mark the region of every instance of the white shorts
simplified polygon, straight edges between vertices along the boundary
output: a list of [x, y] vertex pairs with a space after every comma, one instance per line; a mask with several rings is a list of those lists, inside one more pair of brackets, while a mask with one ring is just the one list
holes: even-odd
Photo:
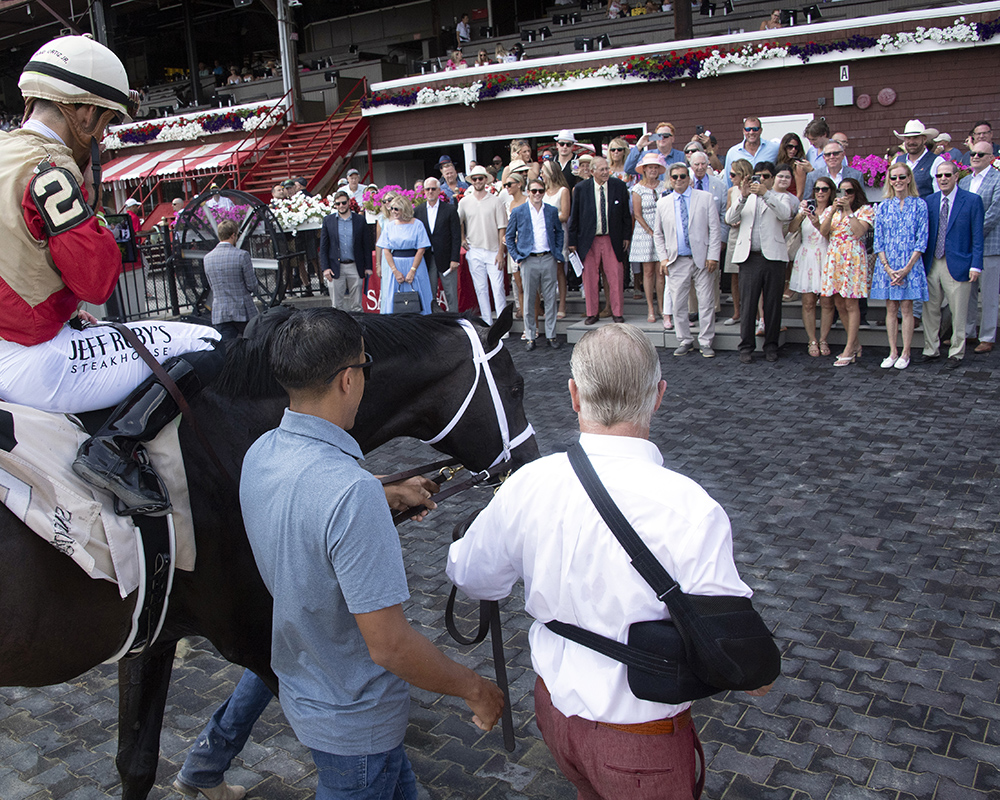
[[[106, 325], [91, 326], [80, 331], [65, 325], [53, 339], [30, 347], [0, 340], [0, 399], [54, 413], [79, 413], [117, 406], [145, 379], [152, 374], [150, 368], [115, 329]], [[182, 354], [212, 349], [212, 341], [221, 339], [219, 332], [207, 326], [170, 321], [150, 321], [126, 323], [160, 363]]]

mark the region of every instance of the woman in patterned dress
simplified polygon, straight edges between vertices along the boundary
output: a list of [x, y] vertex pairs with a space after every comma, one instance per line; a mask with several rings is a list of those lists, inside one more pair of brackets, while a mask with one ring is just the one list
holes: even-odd
[[[642, 176], [642, 180], [632, 188], [632, 206], [635, 222], [628, 261], [642, 264], [643, 285], [647, 308], [647, 322], [654, 323], [657, 319], [657, 306], [654, 306], [654, 289], [660, 301], [659, 307], [663, 309], [664, 278], [660, 273], [653, 238], [659, 182], [666, 168], [663, 158], [657, 153], [650, 152], [644, 155], [637, 166], [637, 170]], [[664, 310], [664, 325], [669, 318], [668, 314]]]
[[809, 337], [808, 352], [811, 357], [830, 354], [826, 339], [832, 324], [832, 309], [823, 310], [820, 341], [815, 340], [817, 298], [821, 290], [823, 266], [826, 262], [829, 242], [820, 232], [821, 225], [833, 212], [831, 204], [836, 187], [832, 179], [822, 176], [816, 179], [811, 197], [800, 204], [799, 212], [791, 222], [789, 229], [792, 233], [801, 232], [801, 244], [794, 260], [789, 286], [790, 290], [801, 294], [801, 314], [805, 330]]
[[[913, 299], [928, 300], [928, 287], [922, 257], [928, 243], [928, 210], [925, 202], [919, 196], [911, 169], [906, 163], [896, 163], [890, 168], [885, 185], [884, 200], [878, 208], [875, 220], [874, 248], [876, 259], [870, 297], [886, 300], [887, 315], [886, 322], [890, 353], [880, 366], [884, 369], [904, 369], [910, 364], [910, 352], [915, 324], [913, 306]], [[902, 354], [897, 351], [897, 314], [902, 311]]]
[[833, 202], [833, 214], [820, 226], [820, 233], [829, 238], [827, 261], [822, 274], [821, 294], [825, 298], [832, 298], [847, 331], [847, 342], [843, 351], [834, 363], [835, 368], [851, 365], [862, 354], [858, 336], [860, 320], [859, 299], [868, 295], [868, 262], [863, 240], [874, 222], [875, 210], [868, 203], [862, 185], [852, 177], [840, 181], [838, 196]]

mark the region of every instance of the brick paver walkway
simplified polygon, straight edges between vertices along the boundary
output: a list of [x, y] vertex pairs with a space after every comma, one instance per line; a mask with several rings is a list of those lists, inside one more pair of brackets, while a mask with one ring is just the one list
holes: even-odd
[[[713, 360], [660, 353], [669, 387], [651, 434], [669, 465], [701, 482], [732, 516], [736, 559], [766, 619], [777, 631], [785, 656], [783, 676], [769, 696], [758, 700], [739, 694], [700, 701], [693, 707], [708, 759], [707, 798], [731, 800], [852, 798], [938, 800], [1000, 798], [1000, 734], [997, 560], [997, 357], [972, 357], [955, 373], [915, 365], [904, 372], [877, 368], [886, 351], [868, 349], [859, 365], [833, 370], [832, 359], [810, 359], [798, 345], [777, 364], [742, 365], [728, 352]], [[555, 768], [533, 724], [526, 616], [519, 596], [502, 608], [518, 742], [514, 754], [504, 752], [499, 731], [483, 735], [468, 723], [462, 703], [415, 690], [407, 746], [426, 798], [570, 799], [576, 794]], [[90, 800], [120, 793], [113, 763], [116, 729], [115, 670], [101, 666], [69, 684], [37, 690], [0, 689], [0, 799], [5, 800]], [[484, 489], [441, 508], [423, 524], [406, 523], [401, 531], [410, 584], [409, 618], [455, 657], [486, 674], [492, 669], [488, 643], [470, 650], [451, 645], [441, 620], [447, 591], [443, 562], [453, 523], [489, 497]], [[240, 673], [198, 640], [177, 661], [162, 738], [158, 783], [150, 797], [176, 796], [168, 787], [195, 735]], [[273, 703], [228, 779], [250, 786], [250, 798], [293, 800], [311, 797], [314, 767]], [[527, 403], [543, 454], [564, 448], [574, 439], [574, 420], [566, 392], [570, 348], [524, 353], [518, 341], [509, 342], [527, 384]], [[422, 445], [405, 442], [384, 448], [368, 461], [373, 470], [387, 471], [425, 460]]]

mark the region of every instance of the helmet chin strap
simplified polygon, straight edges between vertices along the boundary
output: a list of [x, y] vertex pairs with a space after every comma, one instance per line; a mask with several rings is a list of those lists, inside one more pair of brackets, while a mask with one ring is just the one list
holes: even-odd
[[68, 143], [72, 151], [74, 160], [82, 171], [86, 169], [89, 161], [94, 181], [94, 189], [92, 201], [93, 208], [96, 210], [100, 204], [101, 190], [100, 176], [101, 176], [99, 142], [96, 134], [103, 131], [115, 116], [115, 112], [109, 109], [94, 107], [91, 124], [85, 127], [79, 123], [77, 115], [78, 106], [56, 103], [68, 126], [72, 140]]

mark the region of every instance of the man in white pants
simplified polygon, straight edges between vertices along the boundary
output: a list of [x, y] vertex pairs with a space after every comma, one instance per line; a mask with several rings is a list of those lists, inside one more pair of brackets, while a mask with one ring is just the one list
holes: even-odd
[[506, 292], [504, 282], [506, 259], [505, 235], [507, 222], [505, 209], [497, 196], [487, 191], [487, 186], [490, 176], [484, 167], [477, 165], [467, 176], [472, 182], [472, 189], [464, 195], [458, 206], [459, 216], [462, 228], [462, 242], [467, 252], [467, 258], [476, 293], [482, 319], [489, 324], [494, 318], [490, 303], [490, 295], [492, 291], [496, 317], [506, 306]]
[[715, 355], [713, 348], [715, 325], [715, 278], [721, 246], [721, 228], [716, 200], [710, 192], [692, 189], [688, 169], [684, 162], [670, 166], [669, 181], [673, 191], [658, 200], [654, 228], [654, 241], [662, 274], [666, 275], [674, 307], [674, 318], [679, 345], [674, 352], [674, 356], [683, 356], [694, 350], [688, 313], [690, 284], [694, 283], [699, 309], [699, 344], [703, 357], [709, 358]]

